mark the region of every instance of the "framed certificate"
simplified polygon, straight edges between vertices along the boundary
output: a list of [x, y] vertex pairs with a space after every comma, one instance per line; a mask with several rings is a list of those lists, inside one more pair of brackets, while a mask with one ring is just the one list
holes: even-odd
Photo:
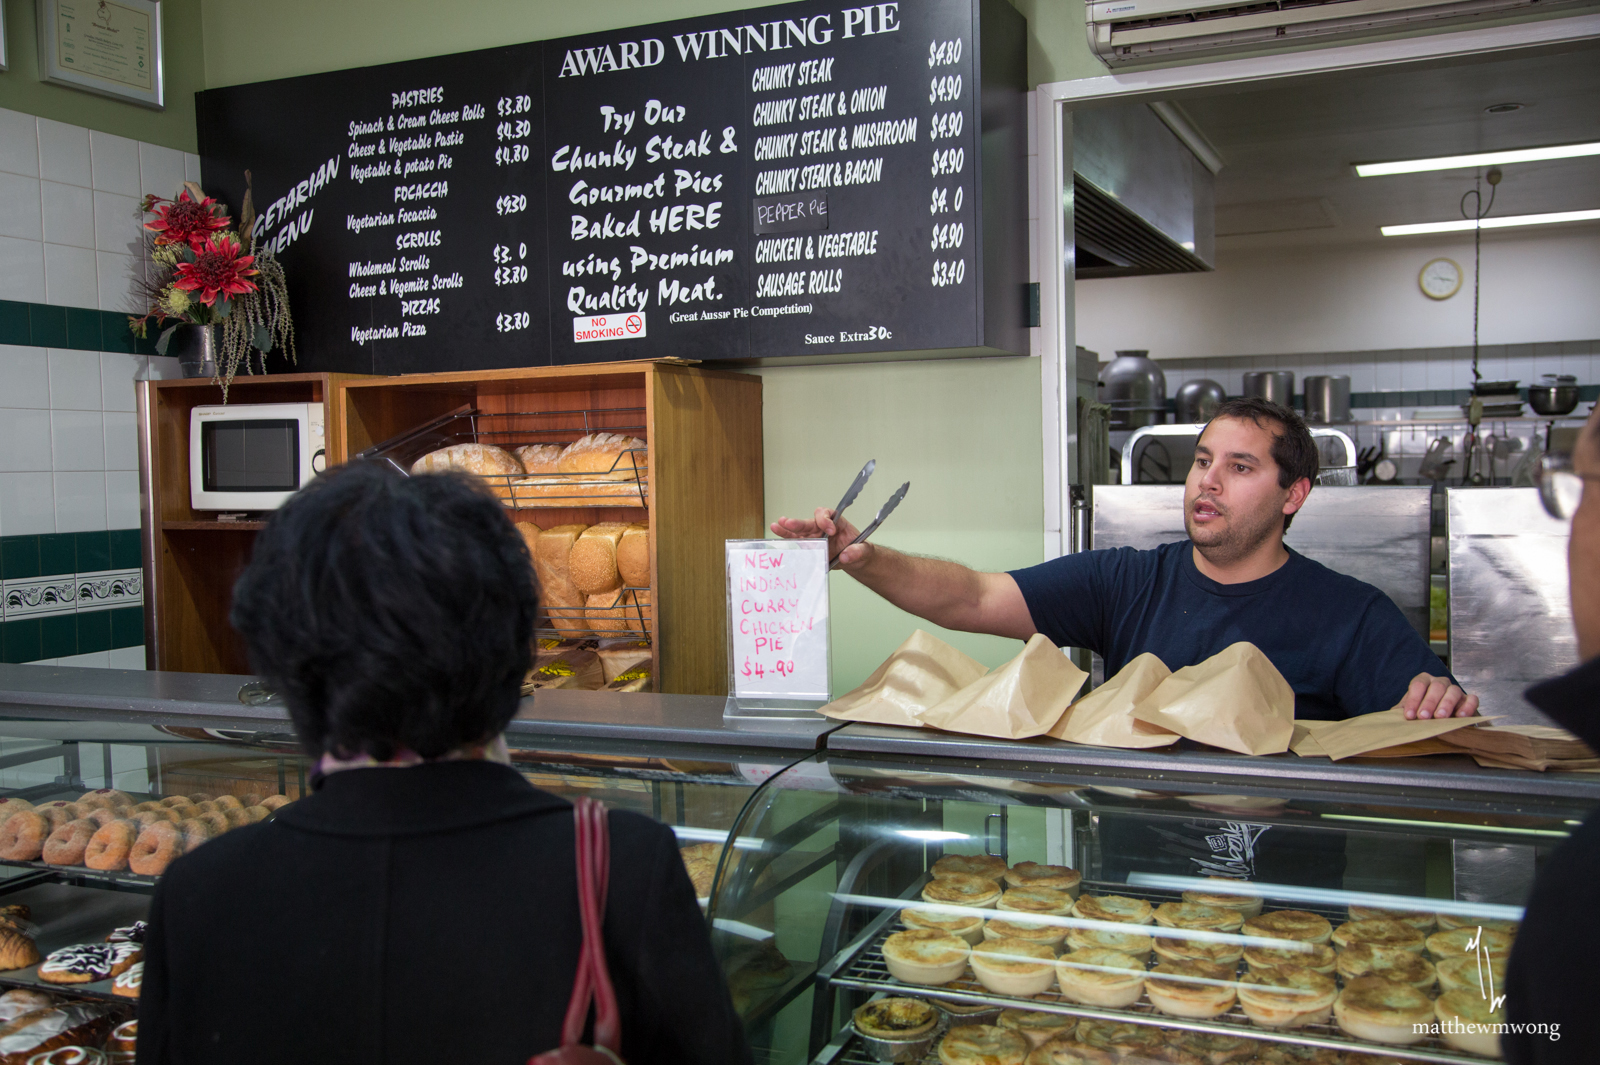
[[155, 0], [36, 0], [40, 58], [40, 80], [133, 102], [156, 110], [164, 109], [161, 33], [161, 4]]

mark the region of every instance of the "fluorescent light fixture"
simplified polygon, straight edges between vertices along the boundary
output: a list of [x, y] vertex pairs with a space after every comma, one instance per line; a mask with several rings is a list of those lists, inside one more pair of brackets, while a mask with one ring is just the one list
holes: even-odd
[[1383, 176], [1453, 169], [1472, 168], [1593, 156], [1600, 155], [1600, 142], [1582, 143], [1419, 159], [1371, 163], [1353, 164], [1359, 177]]
[[895, 832], [904, 837], [926, 842], [963, 841], [971, 838], [968, 834], [957, 832], [933, 830], [916, 830], [900, 829]]
[[1494, 229], [1558, 223], [1600, 220], [1600, 209], [1485, 218], [1477, 222], [1467, 219], [1438, 222], [1381, 226], [1381, 233], [1385, 236], [1396, 236], [1471, 231], [1475, 228]]

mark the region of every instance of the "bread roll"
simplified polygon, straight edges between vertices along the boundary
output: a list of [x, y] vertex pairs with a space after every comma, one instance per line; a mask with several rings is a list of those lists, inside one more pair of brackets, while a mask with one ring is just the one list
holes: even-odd
[[594, 433], [581, 438], [568, 446], [558, 460], [558, 470], [562, 473], [589, 475], [585, 478], [591, 480], [602, 474], [616, 480], [635, 480], [646, 464], [645, 442], [640, 439], [612, 433]]
[[416, 461], [411, 468], [411, 474], [444, 472], [454, 470], [473, 474], [485, 478], [496, 495], [505, 500], [512, 497], [511, 483], [513, 479], [522, 477], [525, 473], [521, 463], [514, 455], [494, 445], [466, 443], [449, 446], [429, 453]]
[[589, 527], [577, 539], [571, 548], [569, 574], [574, 587], [580, 592], [590, 597], [616, 591], [623, 585], [617, 563], [617, 546], [629, 526], [623, 523], [601, 523]]
[[628, 629], [627, 618], [629, 613], [628, 606], [624, 601], [627, 593], [617, 590], [589, 595], [586, 600], [586, 626], [596, 634], [615, 633], [625, 633]]
[[524, 470], [527, 474], [554, 474], [560, 472], [557, 465], [564, 448], [557, 444], [532, 444], [516, 448], [514, 452], [516, 458], [522, 463]]
[[540, 589], [541, 606], [548, 614], [551, 626], [564, 635], [573, 635], [587, 628], [578, 609], [585, 605], [585, 598], [573, 585], [569, 576], [570, 553], [574, 543], [587, 527], [580, 524], [568, 524], [541, 531], [534, 545], [534, 566]]
[[650, 587], [651, 581], [648, 525], [634, 524], [627, 527], [616, 547], [616, 565], [624, 585], [639, 588]]

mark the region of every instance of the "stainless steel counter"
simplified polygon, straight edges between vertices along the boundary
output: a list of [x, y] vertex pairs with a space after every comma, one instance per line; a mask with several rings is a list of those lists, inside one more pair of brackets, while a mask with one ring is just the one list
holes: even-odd
[[1465, 755], [1396, 759], [1349, 759], [1340, 762], [1294, 755], [1250, 756], [1212, 749], [1127, 750], [1096, 747], [1045, 738], [1019, 741], [996, 740], [928, 730], [851, 723], [827, 736], [827, 751], [898, 756], [938, 767], [939, 762], [953, 760], [986, 766], [1077, 767], [1160, 778], [1187, 777], [1210, 783], [1269, 781], [1275, 789], [1292, 782], [1350, 787], [1400, 788], [1491, 795], [1546, 797], [1600, 803], [1600, 775], [1482, 768]]
[[[814, 719], [724, 722], [724, 697], [571, 691], [548, 691], [524, 700], [508, 731], [520, 742], [548, 738], [786, 750], [805, 753], [821, 748], [824, 735], [838, 724], [819, 715]], [[0, 664], [0, 717], [77, 717], [86, 711], [121, 721], [162, 720], [151, 723], [173, 724], [175, 719], [205, 718], [204, 727], [247, 727], [288, 721], [285, 709], [277, 704], [247, 706], [238, 699], [239, 689], [256, 678], [242, 676]]]

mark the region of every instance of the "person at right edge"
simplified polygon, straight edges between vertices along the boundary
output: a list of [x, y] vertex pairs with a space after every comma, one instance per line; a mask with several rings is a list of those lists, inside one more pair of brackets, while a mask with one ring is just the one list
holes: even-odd
[[[137, 1050], [138, 1065], [283, 1065], [287, 1063], [520, 1065], [560, 1044], [581, 943], [572, 804], [533, 786], [511, 765], [503, 733], [518, 707], [538, 608], [531, 559], [503, 507], [482, 485], [459, 473], [406, 477], [373, 462], [337, 467], [294, 496], [259, 533], [251, 563], [236, 586], [231, 616], [258, 674], [283, 695], [299, 742], [312, 760], [311, 791], [263, 822], [238, 828], [175, 860], [156, 886], [149, 914]], [[621, 1018], [621, 1055], [631, 1065], [749, 1064], [752, 1058], [671, 829], [636, 812], [612, 811], [603, 947]]]
[[[1594, 963], [1600, 951], [1600, 813], [1591, 814], [1540, 869], [1509, 962], [1504, 991], [1508, 1031], [1500, 1035], [1503, 1052], [1511, 1065], [1593, 1065], [1600, 1060], [1600, 1023], [1596, 1017], [1600, 980]], [[1576, 734], [1592, 748], [1600, 749], [1600, 490], [1591, 490], [1591, 482], [1600, 481], [1600, 410], [1598, 406], [1583, 430], [1573, 454], [1573, 469], [1585, 482], [1585, 491], [1571, 523], [1569, 546], [1569, 585], [1580, 665], [1564, 675], [1530, 688], [1525, 698], [1558, 724]], [[1535, 1032], [1515, 1030], [1524, 1025], [1540, 1026]]]

